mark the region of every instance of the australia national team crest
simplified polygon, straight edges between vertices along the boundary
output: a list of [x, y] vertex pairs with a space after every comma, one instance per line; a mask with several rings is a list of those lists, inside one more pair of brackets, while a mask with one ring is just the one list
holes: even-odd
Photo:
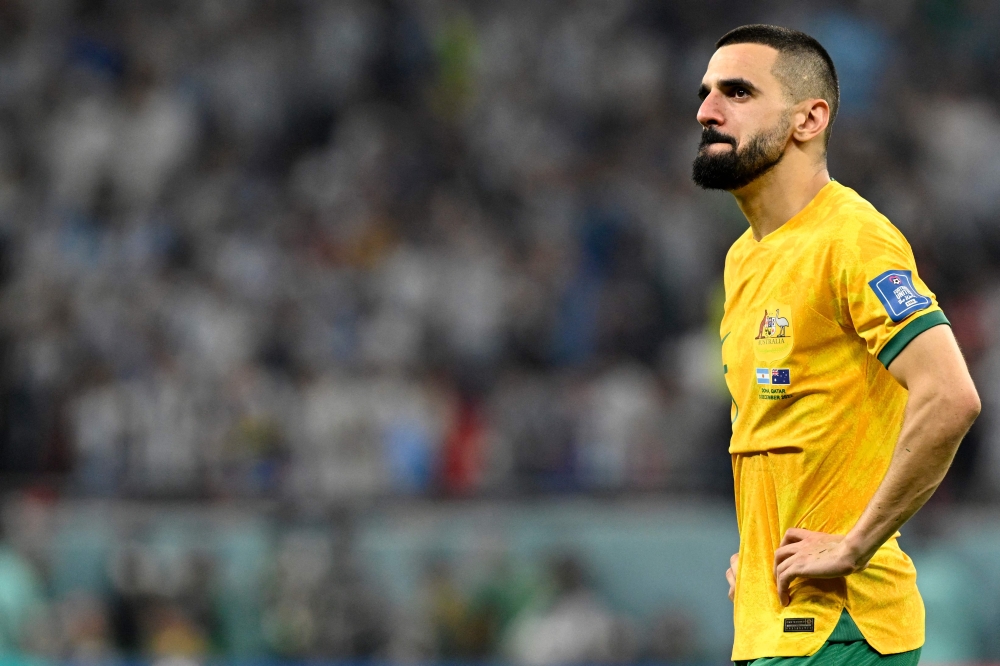
[[775, 361], [786, 357], [792, 349], [794, 328], [792, 310], [787, 304], [777, 304], [762, 310], [753, 343], [756, 358], [762, 361]]
[[868, 283], [894, 323], [901, 321], [914, 312], [927, 308], [932, 304], [931, 299], [917, 292], [912, 280], [911, 270], [890, 270], [881, 274]]

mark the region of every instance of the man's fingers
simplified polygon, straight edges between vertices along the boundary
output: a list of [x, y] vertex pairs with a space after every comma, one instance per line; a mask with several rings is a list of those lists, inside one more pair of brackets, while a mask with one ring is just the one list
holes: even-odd
[[780, 567], [776, 576], [778, 596], [782, 606], [787, 606], [790, 600], [788, 592], [790, 584], [796, 576], [795, 570], [790, 561], [786, 560]]
[[779, 546], [780, 547], [803, 540], [812, 532], [801, 528], [789, 528], [786, 532]]
[[735, 553], [730, 558], [730, 567], [726, 572], [726, 577], [729, 584], [729, 589], [728, 596], [730, 600], [734, 602], [736, 581], [736, 572], [738, 571], [739, 553]]
[[801, 542], [789, 544], [778, 548], [775, 552], [774, 562], [776, 566], [789, 557], [793, 556], [801, 547]]

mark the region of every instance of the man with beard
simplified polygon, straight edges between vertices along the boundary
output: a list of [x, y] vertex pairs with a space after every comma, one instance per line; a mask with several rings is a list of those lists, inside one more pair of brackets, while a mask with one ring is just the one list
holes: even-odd
[[825, 153], [840, 96], [834, 64], [822, 46], [806, 34], [773, 26], [753, 25], [734, 29], [719, 41], [701, 85], [698, 119], [704, 130], [692, 177], [700, 187], [731, 191], [750, 225], [729, 251], [725, 268], [726, 305], [721, 328], [723, 370], [732, 398], [732, 453], [740, 547], [727, 573], [735, 620], [734, 661], [755, 664], [916, 664], [924, 638], [924, 612], [913, 564], [897, 545], [898, 530], [927, 500], [944, 477], [961, 440], [980, 411], [980, 401], [945, 316], [919, 275], [910, 247], [900, 232], [857, 193], [829, 178]]

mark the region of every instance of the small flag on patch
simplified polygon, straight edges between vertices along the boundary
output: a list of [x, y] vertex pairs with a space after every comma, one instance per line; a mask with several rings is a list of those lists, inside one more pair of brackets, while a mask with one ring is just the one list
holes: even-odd
[[778, 385], [790, 385], [790, 378], [789, 369], [771, 369], [771, 384]]
[[756, 368], [756, 378], [758, 384], [771, 384], [771, 373], [769, 369], [765, 368]]

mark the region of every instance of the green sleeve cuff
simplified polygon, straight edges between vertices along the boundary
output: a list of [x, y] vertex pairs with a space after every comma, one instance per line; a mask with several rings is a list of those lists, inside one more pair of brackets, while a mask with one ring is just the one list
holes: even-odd
[[944, 324], [950, 326], [950, 323], [942, 311], [936, 310], [916, 318], [899, 331], [883, 348], [876, 358], [887, 368], [898, 355], [912, 340], [925, 331], [933, 327]]

